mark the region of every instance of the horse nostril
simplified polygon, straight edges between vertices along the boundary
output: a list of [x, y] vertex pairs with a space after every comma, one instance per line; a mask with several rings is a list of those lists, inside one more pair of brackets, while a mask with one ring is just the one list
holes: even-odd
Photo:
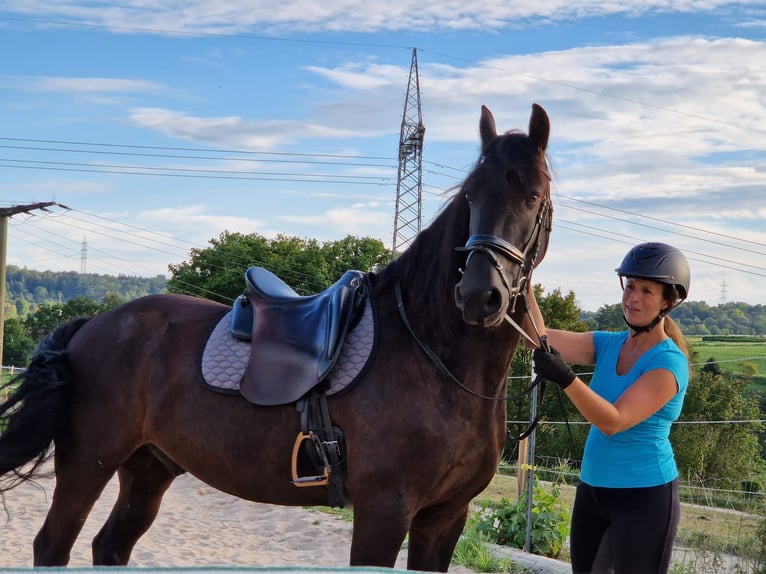
[[454, 298], [455, 304], [458, 309], [462, 311], [464, 307], [464, 299], [460, 283], [458, 283], [454, 289]]
[[484, 309], [487, 314], [493, 314], [497, 312], [500, 308], [502, 304], [502, 297], [500, 292], [496, 289], [492, 289], [487, 295], [485, 302]]

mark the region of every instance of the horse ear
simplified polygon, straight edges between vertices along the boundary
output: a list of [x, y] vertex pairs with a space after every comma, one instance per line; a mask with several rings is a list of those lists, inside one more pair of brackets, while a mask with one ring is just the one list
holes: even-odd
[[495, 122], [493, 115], [489, 109], [485, 106], [483, 104], [481, 108], [480, 131], [482, 146], [482, 152], [486, 152], [487, 149], [491, 142], [497, 138], [497, 134]]
[[550, 131], [550, 124], [548, 116], [544, 109], [540, 105], [533, 103], [529, 126], [529, 138], [533, 141], [540, 152], [545, 152], [547, 147]]

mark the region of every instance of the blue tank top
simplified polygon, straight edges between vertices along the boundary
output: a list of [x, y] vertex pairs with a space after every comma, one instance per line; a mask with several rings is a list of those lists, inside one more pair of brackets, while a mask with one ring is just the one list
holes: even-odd
[[629, 331], [613, 332], [594, 332], [595, 368], [589, 388], [613, 404], [628, 387], [647, 371], [660, 368], [670, 370], [679, 386], [676, 395], [658, 411], [647, 419], [621, 432], [608, 437], [593, 425], [586, 440], [581, 471], [581, 480], [592, 486], [618, 488], [650, 487], [664, 484], [679, 476], [669, 437], [671, 423], [679, 417], [689, 379], [689, 371], [687, 358], [671, 339], [667, 339], [648, 350], [639, 358], [628, 373], [624, 375], [617, 374], [617, 361], [621, 347], [629, 335]]

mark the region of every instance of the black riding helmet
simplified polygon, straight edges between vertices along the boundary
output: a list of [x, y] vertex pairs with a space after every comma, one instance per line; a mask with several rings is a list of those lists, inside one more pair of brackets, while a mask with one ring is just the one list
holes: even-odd
[[615, 270], [620, 277], [621, 283], [624, 277], [631, 277], [647, 279], [671, 285], [675, 288], [677, 296], [671, 307], [665, 310], [650, 324], [639, 328], [629, 324], [637, 333], [651, 330], [661, 319], [668, 312], [688, 297], [690, 281], [690, 270], [687, 259], [680, 250], [667, 244], [658, 242], [648, 242], [633, 247], [624, 258], [620, 266]]

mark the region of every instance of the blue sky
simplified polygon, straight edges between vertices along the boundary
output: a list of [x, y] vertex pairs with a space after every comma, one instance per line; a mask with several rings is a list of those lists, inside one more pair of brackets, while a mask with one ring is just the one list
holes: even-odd
[[390, 247], [393, 234], [399, 135], [412, 50], [417, 47], [424, 126], [423, 227], [444, 203], [444, 192], [459, 183], [478, 157], [478, 118], [482, 103], [493, 111], [499, 130], [526, 129], [533, 101], [546, 108], [553, 125], [549, 150], [554, 172], [554, 229], [549, 253], [533, 278], [548, 290], [574, 291], [582, 309], [593, 310], [619, 301], [619, 284], [613, 271], [632, 244], [652, 240], [670, 242], [685, 251], [693, 268], [690, 299], [715, 305], [724, 300], [766, 304], [766, 7], [760, 2], [629, 0], [605, 3], [588, 0], [486, 1], [408, 0], [387, 4], [362, 1], [130, 0], [124, 1], [0, 0], [0, 197], [1, 207], [51, 200], [68, 206], [9, 219], [7, 263], [31, 268], [136, 275], [161, 274], [225, 231], [334, 240], [349, 235], [378, 237]]

